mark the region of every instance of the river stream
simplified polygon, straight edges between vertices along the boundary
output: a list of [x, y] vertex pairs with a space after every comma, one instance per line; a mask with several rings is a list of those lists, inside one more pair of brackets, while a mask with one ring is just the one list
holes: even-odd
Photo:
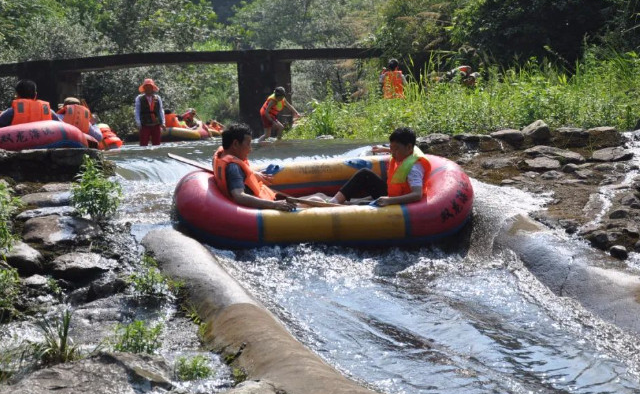
[[[637, 338], [595, 317], [574, 300], [554, 295], [509, 251], [495, 252], [491, 244], [501, 224], [510, 217], [539, 209], [549, 196], [534, 196], [513, 188], [492, 186], [472, 180], [476, 196], [472, 228], [451, 243], [412, 249], [363, 250], [307, 244], [236, 251], [210, 249], [220, 256], [228, 271], [278, 317], [298, 339], [346, 375], [376, 390], [389, 394], [452, 393], [640, 393], [640, 363]], [[125, 197], [118, 220], [132, 223], [133, 234], [140, 239], [151, 229], [171, 225], [172, 192], [180, 178], [195, 169], [166, 157], [170, 151], [210, 166], [212, 154], [220, 141], [206, 141], [171, 143], [151, 148], [126, 145], [121, 150], [106, 152], [106, 157], [117, 163], [117, 177], [123, 186]], [[255, 147], [250, 159], [257, 165], [363, 154], [369, 144], [356, 141], [283, 141], [272, 145]], [[586, 248], [581, 240], [567, 238], [566, 248]]]

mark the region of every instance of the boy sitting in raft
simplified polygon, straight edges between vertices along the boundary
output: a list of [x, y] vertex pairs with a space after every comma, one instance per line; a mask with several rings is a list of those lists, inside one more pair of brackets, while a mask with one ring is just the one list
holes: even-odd
[[390, 152], [392, 157], [389, 161], [386, 182], [370, 170], [365, 168], [358, 171], [351, 178], [328, 202], [345, 205], [352, 197], [364, 194], [374, 199], [373, 205], [382, 206], [413, 203], [421, 200], [427, 189], [427, 179], [431, 170], [431, 165], [420, 150], [415, 146], [416, 140], [415, 132], [410, 128], [406, 127], [394, 129], [389, 138], [390, 148], [374, 147], [373, 153], [385, 153]]
[[213, 160], [214, 179], [220, 191], [228, 198], [243, 206], [261, 209], [273, 209], [283, 211], [293, 211], [297, 206], [284, 200], [276, 200], [276, 193], [267, 186], [273, 176], [253, 171], [248, 161], [248, 157], [252, 150], [251, 146], [252, 134], [248, 124], [232, 124], [222, 132], [222, 146], [214, 153]]

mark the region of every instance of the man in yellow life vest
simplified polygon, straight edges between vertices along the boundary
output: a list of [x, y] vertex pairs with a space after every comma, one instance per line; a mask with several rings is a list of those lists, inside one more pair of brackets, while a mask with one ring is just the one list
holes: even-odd
[[395, 59], [390, 59], [387, 68], [384, 68], [379, 78], [379, 83], [385, 99], [404, 98], [404, 87], [407, 83], [406, 79], [401, 70], [399, 70], [399, 62]]
[[275, 131], [277, 139], [281, 139], [284, 126], [277, 118], [278, 113], [284, 108], [288, 108], [293, 113], [294, 119], [301, 117], [298, 111], [285, 99], [286, 91], [282, 86], [275, 88], [274, 93], [267, 98], [260, 110], [261, 118], [264, 130], [264, 134], [259, 138], [259, 142], [271, 136], [272, 131]]
[[407, 204], [420, 201], [427, 192], [427, 180], [431, 171], [431, 165], [420, 150], [415, 146], [416, 140], [415, 132], [411, 128], [405, 127], [394, 130], [389, 137], [390, 147], [386, 148], [374, 147], [374, 153], [383, 153], [390, 152], [392, 156], [388, 165], [386, 182], [371, 170], [365, 168], [358, 171], [351, 178], [329, 202], [344, 204], [355, 196], [363, 194], [374, 198], [373, 205], [384, 206], [400, 204]]
[[19, 81], [15, 87], [15, 98], [12, 102], [11, 107], [7, 109], [0, 114], [0, 127], [46, 120], [51, 120], [60, 121], [59, 117], [51, 111], [50, 105], [47, 101], [37, 100], [37, 88], [35, 82], [25, 79]]
[[293, 211], [297, 206], [284, 200], [276, 200], [276, 193], [267, 187], [271, 180], [272, 176], [253, 171], [250, 167], [248, 159], [251, 149], [252, 132], [247, 124], [232, 124], [222, 132], [222, 146], [214, 153], [213, 160], [214, 179], [220, 191], [228, 198], [243, 206], [261, 209], [273, 209], [283, 211]]

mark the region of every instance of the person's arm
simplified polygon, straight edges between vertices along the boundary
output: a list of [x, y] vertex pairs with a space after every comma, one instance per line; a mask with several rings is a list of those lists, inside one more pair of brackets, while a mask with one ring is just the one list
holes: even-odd
[[407, 194], [400, 196], [393, 197], [385, 196], [379, 198], [375, 201], [376, 205], [383, 207], [384, 206], [392, 205], [407, 204], [419, 201], [422, 199], [423, 194], [422, 187], [415, 186], [411, 188], [411, 192]]
[[140, 105], [140, 100], [141, 96], [137, 96], [135, 100], [134, 112], [135, 122], [139, 130], [141, 128], [140, 109], [141, 103]]
[[237, 204], [249, 207], [261, 209], [273, 209], [283, 211], [291, 211], [295, 209], [296, 205], [288, 202], [285, 200], [277, 200], [273, 201], [269, 200], [265, 200], [248, 194], [244, 192], [244, 188], [240, 189], [234, 189], [230, 192], [233, 199]]
[[160, 125], [163, 129], [166, 127], [165, 118], [162, 100], [160, 96], [156, 96], [158, 97], [158, 102], [160, 117]]
[[389, 153], [391, 152], [389, 147], [383, 146], [379, 146], [377, 145], [372, 147], [372, 153], [375, 154], [382, 154]]
[[401, 74], [402, 79], [402, 83], [403, 85], [407, 85], [407, 81], [405, 75], [403, 74]]
[[13, 108], [10, 107], [4, 111], [0, 114], [0, 127], [5, 127], [10, 126], [13, 120], [13, 114], [14, 116]]
[[285, 99], [284, 98], [284, 103], [285, 107], [287, 107], [291, 112], [292, 110], [293, 116], [297, 118], [301, 116], [297, 110]]

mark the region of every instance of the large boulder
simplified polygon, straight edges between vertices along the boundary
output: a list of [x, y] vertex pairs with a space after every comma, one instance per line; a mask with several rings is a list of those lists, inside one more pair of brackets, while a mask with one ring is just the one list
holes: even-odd
[[87, 245], [94, 239], [100, 236], [102, 232], [99, 226], [92, 221], [82, 218], [51, 215], [50, 216], [38, 217], [27, 220], [24, 225], [23, 234], [23, 240], [33, 245], [39, 245], [46, 249], [62, 249], [74, 246]]

